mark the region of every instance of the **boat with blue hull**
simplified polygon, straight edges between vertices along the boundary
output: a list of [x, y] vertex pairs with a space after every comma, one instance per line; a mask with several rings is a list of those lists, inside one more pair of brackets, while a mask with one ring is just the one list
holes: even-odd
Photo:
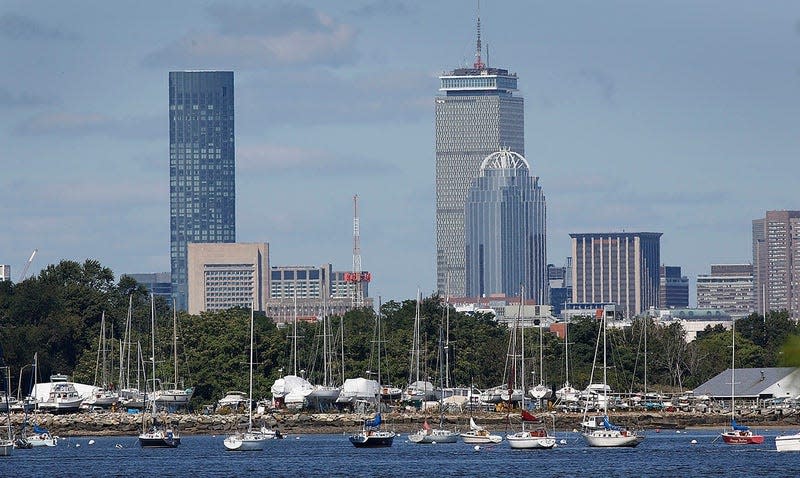
[[357, 448], [367, 448], [390, 447], [392, 446], [396, 433], [391, 431], [384, 431], [379, 429], [382, 422], [381, 414], [379, 412], [372, 420], [365, 420], [361, 431], [349, 437], [350, 442]]

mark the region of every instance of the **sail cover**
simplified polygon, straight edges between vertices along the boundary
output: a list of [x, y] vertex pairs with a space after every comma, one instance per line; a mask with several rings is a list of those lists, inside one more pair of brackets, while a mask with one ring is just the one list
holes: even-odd
[[619, 430], [620, 428], [610, 422], [609, 421], [607, 416], [603, 416], [603, 427], [607, 430]]
[[745, 425], [741, 425], [737, 424], [736, 420], [732, 418], [731, 423], [731, 425], [734, 430], [741, 431], [748, 431], [749, 427]]
[[533, 415], [525, 410], [522, 410], [521, 414], [523, 422], [524, 421], [531, 422], [535, 422], [539, 420]]
[[379, 412], [372, 420], [368, 420], [365, 422], [365, 426], [368, 427], [379, 427], [382, 422], [381, 415]]

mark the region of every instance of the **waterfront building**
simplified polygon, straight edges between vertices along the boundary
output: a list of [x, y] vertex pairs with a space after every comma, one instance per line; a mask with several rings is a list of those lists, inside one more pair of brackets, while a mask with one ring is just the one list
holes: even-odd
[[572, 253], [572, 303], [615, 303], [625, 317], [633, 317], [657, 305], [659, 293], [660, 239], [661, 233], [645, 232], [623, 233], [570, 233]]
[[265, 243], [189, 243], [188, 248], [188, 310], [191, 315], [205, 311], [225, 310], [233, 307], [249, 308], [253, 306], [256, 311], [264, 311], [269, 294], [269, 245]]
[[505, 69], [490, 67], [481, 61], [480, 19], [478, 18], [478, 37], [475, 62], [471, 68], [457, 68], [440, 76], [440, 95], [435, 97], [436, 161], [436, 232], [437, 288], [440, 295], [466, 296], [465, 219], [464, 208], [470, 186], [480, 172], [480, 165], [488, 155], [505, 148], [524, 156], [524, 99], [517, 94], [517, 75]]
[[480, 175], [473, 180], [465, 205], [466, 292], [468, 296], [475, 297], [498, 294], [515, 297], [520, 295], [520, 284], [525, 285], [525, 296], [540, 304], [548, 304], [549, 300], [546, 258], [546, 210], [545, 197], [538, 183], [538, 177], [531, 175], [529, 162], [519, 154], [505, 149], [487, 156], [480, 167]]
[[696, 285], [697, 307], [703, 309], [714, 309], [721, 310], [729, 314], [735, 319], [746, 317], [756, 310], [754, 278], [752, 264], [712, 264], [710, 274], [698, 275]]
[[164, 297], [171, 304], [172, 292], [171, 274], [168, 272], [161, 272], [159, 273], [144, 273], [124, 274], [127, 276], [132, 278], [145, 287], [152, 295]]
[[178, 309], [185, 310], [188, 305], [187, 251], [189, 243], [234, 243], [236, 239], [235, 228], [235, 158], [234, 135], [234, 79], [232, 71], [175, 71], [169, 73], [170, 183], [170, 250], [172, 293]]
[[662, 265], [659, 269], [659, 301], [658, 303], [660, 308], [685, 308], [689, 306], [689, 278], [681, 275], [681, 266], [668, 266]]
[[[704, 395], [716, 400], [729, 401], [733, 398], [752, 402], [756, 405], [762, 405], [765, 400], [779, 400], [794, 399], [800, 395], [800, 368], [794, 367], [759, 367], [755, 368], [735, 368], [735, 375], [729, 367], [704, 383], [694, 388], [693, 393], [696, 396]], [[731, 376], [737, 377], [732, 390], [731, 382]]]
[[726, 329], [730, 329], [733, 319], [732, 315], [723, 310], [717, 309], [685, 308], [675, 309], [656, 309], [654, 308], [649, 311], [649, 316], [653, 318], [660, 324], [667, 327], [673, 323], [679, 324], [685, 333], [684, 339], [687, 343], [695, 340], [699, 332], [703, 331], [708, 327], [713, 327], [720, 325]]
[[10, 281], [11, 279], [11, 266], [9, 265], [0, 264], [0, 281]]
[[526, 299], [524, 304], [520, 308], [520, 299], [519, 295], [508, 297], [503, 294], [494, 294], [489, 296], [479, 297], [451, 297], [448, 302], [457, 312], [473, 314], [488, 314], [493, 315], [496, 321], [511, 326], [519, 315], [521, 317], [523, 326], [540, 325], [533, 322], [538, 321], [542, 323], [550, 323], [554, 320], [552, 314], [552, 306], [539, 304], [534, 300]]
[[770, 311], [787, 310], [793, 318], [800, 318], [800, 211], [767, 211], [765, 217], [752, 221], [754, 279], [756, 306], [759, 313], [763, 315]]

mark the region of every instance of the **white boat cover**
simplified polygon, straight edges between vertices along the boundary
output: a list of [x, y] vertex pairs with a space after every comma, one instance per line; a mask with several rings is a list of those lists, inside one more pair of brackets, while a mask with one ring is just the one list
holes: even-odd
[[344, 383], [338, 400], [339, 402], [359, 400], [373, 400], [380, 392], [381, 388], [377, 381], [358, 377], [360, 378], [346, 379]]
[[283, 398], [290, 394], [297, 396], [306, 396], [313, 391], [314, 387], [311, 383], [301, 377], [293, 375], [288, 375], [284, 377], [277, 379], [271, 387], [271, 391], [274, 398]]

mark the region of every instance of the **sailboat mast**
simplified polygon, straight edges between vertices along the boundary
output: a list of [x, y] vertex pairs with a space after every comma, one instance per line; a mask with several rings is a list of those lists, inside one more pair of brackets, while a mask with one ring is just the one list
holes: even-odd
[[735, 398], [735, 349], [735, 321], [736, 320], [732, 319], [732, 351], [731, 374], [731, 413], [732, 421], [735, 417], [735, 406], [734, 402]]
[[603, 310], [603, 320], [602, 324], [603, 328], [603, 383], [604, 405], [604, 415], [607, 415], [608, 398], [607, 387], [607, 354], [606, 337], [607, 339], [606, 330], [606, 314]]
[[450, 341], [449, 340], [449, 272], [447, 275], [445, 301], [444, 306], [446, 310], [445, 340], [444, 350], [445, 358], [445, 382], [447, 387], [450, 388], [450, 378], [449, 355], [450, 357], [449, 345]]
[[254, 304], [251, 304], [250, 325], [250, 343], [249, 378], [248, 410], [249, 412], [248, 416], [249, 418], [248, 432], [252, 432], [252, 422], [253, 378], [254, 342]]
[[101, 355], [102, 359], [101, 370], [101, 386], [105, 389], [107, 381], [106, 352], [106, 343], [105, 320], [105, 312], [103, 312], [101, 318], [101, 337], [102, 351]]
[[[151, 293], [151, 331], [152, 371], [152, 375], [153, 385], [152, 392], [155, 392], [156, 379], [155, 378], [155, 364], [156, 360], [155, 351], [155, 316], [154, 297]], [[156, 405], [155, 400], [151, 396], [153, 414], [157, 413], [156, 412]]]
[[173, 355], [174, 377], [174, 385], [176, 390], [178, 387], [178, 375], [177, 352], [177, 314], [176, 307], [173, 301]]

